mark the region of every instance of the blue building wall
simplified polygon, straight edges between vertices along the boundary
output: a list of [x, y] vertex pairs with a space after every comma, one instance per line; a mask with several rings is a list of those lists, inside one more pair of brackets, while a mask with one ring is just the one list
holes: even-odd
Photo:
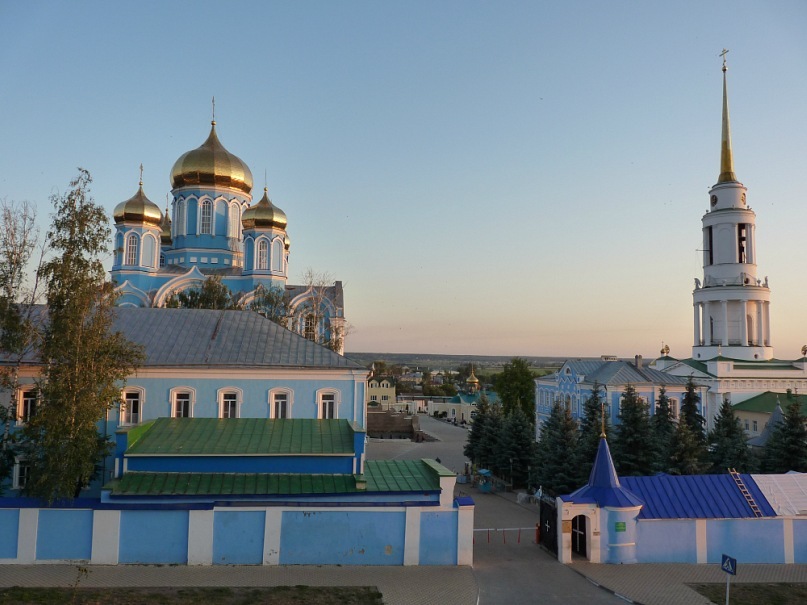
[[188, 512], [183, 510], [125, 510], [121, 512], [119, 558], [120, 563], [182, 564], [187, 563], [188, 551]]
[[457, 552], [444, 548], [448, 544], [457, 544], [458, 526], [456, 521], [457, 515], [456, 511], [450, 512], [425, 512], [421, 514], [420, 533], [420, 565], [457, 565]]
[[806, 521], [801, 523], [793, 523], [794, 558], [796, 563], [807, 563], [807, 525]]
[[406, 512], [357, 512], [329, 511], [323, 512], [287, 511], [283, 513], [280, 555], [280, 565], [303, 564], [403, 565]]
[[782, 519], [765, 519], [741, 520], [728, 519], [724, 520], [707, 520], [707, 563], [720, 563], [722, 559], [722, 554], [726, 553], [740, 561], [759, 563], [785, 563], [784, 555], [783, 524]]
[[266, 515], [264, 511], [216, 511], [214, 517], [213, 556], [213, 564], [246, 564], [259, 565], [263, 563], [264, 536]]
[[52, 510], [40, 510], [38, 522], [36, 558], [40, 560], [90, 560], [92, 548], [93, 510], [87, 510], [50, 509]]
[[650, 520], [638, 522], [637, 543], [637, 559], [644, 563], [653, 563], [673, 561], [683, 563], [697, 563], [696, 524], [690, 520], [668, 520], [661, 521]]
[[0, 509], [0, 527], [3, 531], [0, 531], [0, 559], [15, 558], [17, 557], [19, 523], [19, 509]]

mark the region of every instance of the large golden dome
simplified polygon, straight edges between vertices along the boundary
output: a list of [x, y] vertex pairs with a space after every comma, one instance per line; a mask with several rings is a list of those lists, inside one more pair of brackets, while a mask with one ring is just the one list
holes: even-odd
[[210, 134], [205, 142], [198, 148], [184, 153], [174, 164], [171, 175], [172, 188], [195, 185], [228, 187], [250, 194], [253, 184], [253, 179], [250, 169], [241, 159], [227, 151], [219, 141], [215, 129], [215, 122], [213, 120]]
[[157, 226], [161, 226], [162, 218], [162, 214], [158, 206], [149, 200], [143, 192], [142, 183], [141, 181], [137, 192], [134, 196], [127, 200], [118, 204], [115, 208], [113, 213], [113, 217], [116, 224], [128, 221], [143, 222]]
[[283, 211], [272, 204], [268, 197], [267, 189], [264, 187], [264, 195], [258, 203], [248, 208], [242, 215], [242, 225], [244, 229], [275, 227], [281, 229], [285, 229], [287, 225], [287, 217]]

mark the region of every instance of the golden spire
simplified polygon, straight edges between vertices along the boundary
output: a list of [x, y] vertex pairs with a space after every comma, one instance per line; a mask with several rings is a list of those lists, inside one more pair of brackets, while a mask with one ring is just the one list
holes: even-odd
[[722, 124], [720, 174], [718, 178], [718, 183], [738, 181], [734, 172], [730, 132], [728, 100], [727, 95], [727, 83], [726, 74], [727, 70], [726, 59], [727, 49], [723, 49], [720, 55], [723, 59], [722, 72], [723, 70], [723, 103]]
[[602, 438], [606, 438], [605, 425], [605, 406], [604, 402], [601, 402], [601, 432], [600, 437]]
[[140, 167], [140, 175], [139, 184], [141, 188], [143, 184], [143, 165], [141, 162]]

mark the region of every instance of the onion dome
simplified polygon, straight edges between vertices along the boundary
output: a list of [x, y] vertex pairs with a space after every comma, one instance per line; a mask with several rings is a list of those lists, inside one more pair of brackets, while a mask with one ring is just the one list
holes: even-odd
[[290, 248], [290, 239], [288, 235], [286, 233], [284, 236], [284, 245], [286, 250], [289, 250]]
[[161, 234], [161, 244], [169, 246], [172, 244], [172, 222], [169, 215], [168, 206], [166, 209], [161, 225], [162, 229]]
[[113, 214], [115, 225], [127, 221], [142, 222], [157, 226], [161, 226], [162, 214], [159, 207], [148, 199], [144, 193], [141, 180], [137, 193], [134, 196], [127, 200], [118, 204], [115, 208]]
[[239, 190], [247, 194], [251, 192], [253, 184], [252, 173], [246, 164], [239, 158], [226, 150], [217, 137], [215, 129], [216, 121], [211, 121], [212, 126], [210, 134], [205, 142], [198, 148], [184, 153], [175, 163], [172, 169], [171, 178], [172, 187], [176, 188], [193, 185], [226, 187]]
[[475, 375], [473, 369], [473, 367], [471, 367], [471, 371], [469, 376], [466, 380], [466, 384], [472, 385], [476, 385], [480, 384], [478, 379]]
[[263, 228], [273, 227], [286, 230], [287, 222], [287, 218], [284, 212], [273, 204], [268, 197], [267, 188], [264, 188], [264, 195], [258, 203], [248, 208], [242, 215], [242, 225], [244, 229]]

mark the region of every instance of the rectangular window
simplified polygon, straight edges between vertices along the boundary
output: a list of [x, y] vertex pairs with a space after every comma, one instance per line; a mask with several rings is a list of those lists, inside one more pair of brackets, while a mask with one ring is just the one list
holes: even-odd
[[139, 424], [140, 420], [141, 409], [140, 392], [126, 392], [122, 403], [121, 414], [121, 424], [125, 425], [132, 424]]
[[387, 401], [389, 400], [389, 396], [387, 395], [382, 395], [381, 399], [383, 400], [381, 401]]
[[307, 339], [312, 341], [316, 341], [316, 319], [314, 315], [307, 315], [304, 319], [304, 325], [303, 336]]
[[176, 393], [175, 397], [173, 413], [173, 417], [176, 418], [190, 417], [191, 406], [190, 393]]
[[225, 393], [222, 398], [221, 418], [237, 418], [237, 397], [236, 393]]
[[321, 396], [321, 419], [336, 419], [336, 406], [335, 395], [331, 393], [329, 394], [326, 393]]
[[212, 202], [208, 201], [204, 201], [201, 206], [200, 234], [212, 234]]
[[370, 399], [372, 400], [370, 401], [377, 401], [377, 395], [371, 395]]
[[749, 422], [746, 418], [746, 420], [744, 420], [744, 429], [747, 431], [749, 431]]
[[25, 487], [30, 477], [30, 464], [24, 460], [19, 460], [17, 464], [16, 473], [14, 478], [13, 489], [21, 489]]
[[705, 244], [706, 246], [705, 255], [708, 262], [705, 264], [710, 265], [714, 264], [713, 245], [713, 234], [712, 227], [710, 226], [706, 228], [706, 238]]
[[738, 225], [738, 263], [747, 263], [746, 257], [747, 224], [742, 224], [742, 223]]
[[288, 418], [288, 393], [276, 393], [273, 397], [273, 417], [276, 419], [283, 419]]
[[18, 420], [22, 423], [26, 423], [36, 414], [37, 400], [37, 392], [34, 390], [29, 390], [22, 393], [21, 399], [18, 411]]
[[754, 420], [752, 423], [752, 429], [754, 433], [758, 432], [758, 421]]

